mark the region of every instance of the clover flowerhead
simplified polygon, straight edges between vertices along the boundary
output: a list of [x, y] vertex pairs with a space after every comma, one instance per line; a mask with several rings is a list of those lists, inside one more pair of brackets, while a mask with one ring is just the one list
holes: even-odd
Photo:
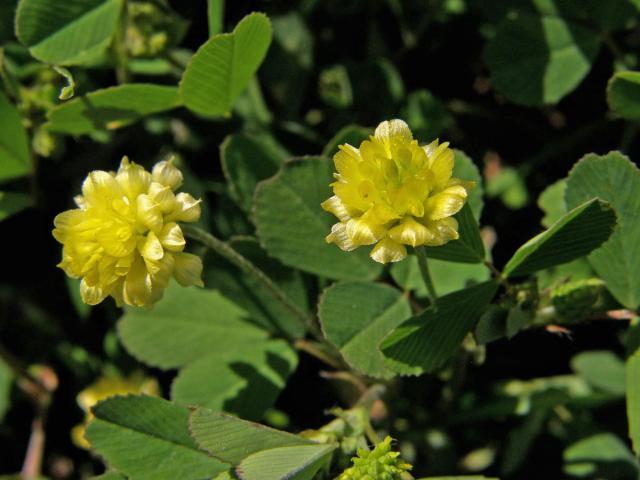
[[405, 258], [407, 254], [406, 246], [439, 246], [458, 238], [458, 224], [454, 216], [463, 206], [474, 183], [453, 178], [454, 155], [447, 142], [441, 144], [436, 140], [427, 145], [422, 146], [414, 139], [411, 131], [404, 121], [396, 119], [380, 123], [371, 137], [361, 143], [359, 148], [347, 144], [341, 145], [333, 159], [337, 171], [334, 175], [336, 181], [331, 184], [334, 195], [321, 204], [322, 208], [336, 216], [339, 220], [326, 238], [327, 243], [334, 243], [344, 251], [351, 251], [362, 245], [375, 245], [370, 254], [371, 258], [380, 263], [396, 262]]
[[157, 163], [151, 173], [124, 157], [117, 172], [91, 171], [82, 185], [82, 194], [74, 198], [78, 208], [59, 213], [54, 220], [53, 237], [63, 245], [62, 260], [59, 265], [70, 277], [81, 279], [80, 290], [82, 301], [93, 306], [111, 295], [118, 305], [147, 306], [159, 301], [172, 276], [182, 285], [201, 285], [202, 262], [198, 256], [183, 252], [186, 242], [178, 222], [196, 222], [200, 216], [200, 202], [187, 193], [175, 193], [183, 181], [182, 173], [174, 166], [171, 160]]

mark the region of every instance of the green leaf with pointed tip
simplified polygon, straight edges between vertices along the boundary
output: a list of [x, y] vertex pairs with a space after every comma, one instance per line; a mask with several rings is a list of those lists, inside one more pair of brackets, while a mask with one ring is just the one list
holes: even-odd
[[192, 412], [190, 419], [190, 430], [199, 447], [205, 450], [218, 459], [236, 465], [249, 456], [260, 451], [276, 448], [285, 447], [316, 445], [316, 444], [299, 436], [273, 429], [257, 423], [249, 422], [227, 414], [213, 411], [205, 408], [198, 408]]
[[177, 88], [167, 86], [139, 83], [141, 84], [127, 84], [95, 91], [55, 107], [48, 114], [48, 122], [46, 126], [50, 131], [75, 135], [86, 134], [101, 130], [112, 130], [126, 126], [148, 115], [170, 110], [179, 106], [180, 102]]
[[640, 470], [637, 461], [621, 439], [610, 433], [600, 433], [580, 440], [567, 447], [563, 453], [564, 465], [563, 469], [566, 474], [577, 477], [617, 479], [621, 480], [625, 479], [636, 478]]
[[254, 218], [260, 243], [268, 253], [286, 265], [330, 278], [364, 280], [376, 278], [382, 267], [368, 257], [368, 247], [364, 247], [352, 252], [343, 252], [335, 245], [326, 243], [325, 238], [331, 231], [331, 226], [338, 221], [334, 216], [322, 210], [320, 204], [332, 195], [329, 185], [332, 180], [333, 165], [328, 159], [321, 157], [307, 157], [290, 160], [277, 175], [260, 183], [256, 191], [254, 206]]
[[613, 233], [607, 242], [589, 255], [588, 260], [596, 272], [605, 282], [608, 289], [619, 302], [628, 308], [635, 309], [640, 306], [640, 269], [636, 267], [640, 264], [640, 223], [637, 216], [640, 211], [640, 169], [625, 156], [618, 152], [611, 152], [603, 156], [591, 154], [585, 156], [574, 166], [569, 175], [565, 197], [568, 208], [573, 208], [591, 197], [597, 197], [610, 203], [618, 215], [618, 223]]
[[0, 181], [3, 181], [15, 178], [28, 174], [31, 169], [31, 162], [29, 140], [20, 115], [16, 108], [0, 90]]
[[267, 409], [273, 405], [286, 381], [297, 365], [297, 355], [287, 343], [281, 340], [249, 341], [245, 343], [229, 343], [220, 339], [210, 354], [206, 355], [183, 368], [173, 382], [171, 392], [171, 399], [182, 405], [195, 405], [235, 413], [249, 420], [260, 420]]
[[220, 157], [224, 174], [229, 183], [230, 193], [234, 199], [245, 212], [251, 212], [254, 193], [258, 182], [275, 175], [289, 155], [273, 138], [267, 135], [260, 136], [241, 133], [237, 133], [226, 137], [220, 148]]
[[439, 247], [427, 247], [427, 257], [453, 262], [466, 263], [480, 263], [484, 260], [485, 254], [484, 245], [481, 238], [478, 223], [474, 216], [470, 206], [467, 202], [460, 211], [455, 216], [458, 222], [459, 226], [458, 230], [459, 238], [451, 241]]
[[611, 110], [623, 118], [631, 121], [640, 122], [640, 72], [625, 71], [615, 73], [609, 81], [607, 89], [607, 99]]
[[157, 397], [141, 396], [116, 396], [101, 402], [91, 409], [95, 417], [87, 429], [86, 436], [93, 449], [113, 466], [128, 476], [142, 480], [196, 480], [212, 477], [227, 470], [229, 466], [212, 457], [198, 448], [189, 433], [189, 410]]
[[236, 473], [241, 480], [311, 480], [319, 470], [330, 462], [332, 452], [336, 448], [330, 445], [317, 444], [311, 445], [283, 447], [260, 451], [245, 458], [235, 469]]
[[118, 323], [118, 333], [122, 342], [130, 353], [145, 363], [165, 369], [183, 366], [206, 355], [223, 342], [230, 346], [265, 339], [266, 332], [246, 322], [246, 313], [215, 291], [200, 289], [194, 287], [186, 288], [172, 284], [167, 290], [163, 299], [150, 310], [132, 308], [127, 310]]
[[27, 208], [31, 205], [31, 196], [24, 193], [6, 192], [0, 191], [0, 221], [5, 219], [18, 212]]
[[394, 376], [394, 372], [385, 367], [382, 355], [377, 347], [381, 340], [402, 322], [411, 316], [411, 309], [407, 298], [399, 291], [387, 285], [371, 282], [357, 282], [353, 281], [336, 283], [324, 291], [318, 305], [318, 314], [325, 337], [341, 352], [345, 359], [355, 370], [370, 376], [380, 378], [390, 378]]
[[203, 116], [218, 116], [228, 114], [237, 98], [246, 87], [262, 62], [271, 43], [272, 33], [270, 21], [264, 14], [252, 13], [241, 20], [232, 33], [215, 35], [199, 48], [184, 71], [180, 84], [180, 92], [186, 107]]
[[495, 36], [488, 44], [485, 51], [485, 59], [491, 72], [491, 80], [496, 89], [501, 92], [514, 102], [529, 106], [538, 106], [555, 103], [576, 88], [589, 71], [600, 47], [600, 40], [597, 32], [555, 15], [538, 15], [521, 12], [519, 14], [507, 17], [499, 27]]
[[117, 27], [124, 0], [68, 0], [64, 2], [52, 2], [48, 0], [20, 0], [16, 14], [16, 33], [21, 42], [28, 47], [34, 57], [44, 62], [56, 65], [67, 65], [80, 64], [94, 57], [107, 48]]
[[562, 217], [548, 229], [530, 240], [518, 249], [506, 265], [503, 273], [510, 278], [529, 274], [539, 270], [563, 264], [584, 256], [600, 246], [609, 238], [616, 223], [616, 214], [609, 204], [601, 200], [594, 198], [574, 208]]
[[403, 323], [384, 339], [380, 346], [387, 366], [401, 375], [418, 375], [440, 369], [457, 350], [467, 334], [474, 326], [497, 291], [498, 285], [495, 281], [489, 281], [453, 293], [437, 299], [436, 305]]

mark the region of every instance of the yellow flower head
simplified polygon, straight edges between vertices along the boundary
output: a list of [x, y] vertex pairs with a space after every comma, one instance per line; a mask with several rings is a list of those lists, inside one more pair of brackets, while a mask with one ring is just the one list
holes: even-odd
[[161, 396], [159, 384], [155, 378], [143, 376], [141, 372], [136, 372], [127, 377], [122, 377], [118, 375], [106, 375], [101, 377], [83, 390], [77, 396], [77, 401], [79, 405], [85, 413], [85, 419], [83, 423], [75, 426], [71, 432], [72, 440], [78, 447], [87, 449], [91, 447], [84, 436], [87, 424], [93, 419], [91, 408], [99, 402], [114, 395], [143, 394], [154, 396]]
[[370, 254], [371, 258], [380, 263], [397, 262], [407, 256], [406, 246], [438, 246], [458, 238], [458, 223], [452, 216], [461, 209], [474, 183], [452, 178], [454, 155], [447, 142], [441, 144], [436, 140], [425, 146], [420, 146], [405, 122], [399, 119], [381, 122], [369, 140], [363, 141], [358, 149], [345, 143], [334, 157], [336, 181], [331, 184], [334, 195], [322, 203], [322, 208], [336, 216], [340, 221], [334, 225], [326, 239], [328, 243], [334, 243], [344, 251], [350, 251], [362, 245], [375, 245]]
[[95, 171], [89, 173], [82, 186], [82, 194], [74, 198], [78, 208], [66, 211], [55, 217], [53, 235], [63, 246], [63, 258], [59, 266], [72, 278], [81, 278], [80, 291], [83, 302], [96, 305], [110, 295], [121, 305], [143, 306], [152, 304], [160, 299], [172, 276], [182, 285], [201, 285], [202, 262], [199, 257], [183, 252], [186, 243], [181, 229], [177, 222], [194, 222], [200, 218], [200, 202], [187, 193], [173, 193], [182, 183], [182, 173], [169, 161], [157, 162], [151, 173], [124, 157], [117, 172]]

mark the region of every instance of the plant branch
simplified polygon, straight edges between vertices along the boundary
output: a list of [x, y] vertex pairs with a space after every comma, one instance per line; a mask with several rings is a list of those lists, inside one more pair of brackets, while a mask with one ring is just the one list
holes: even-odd
[[[288, 296], [266, 274], [250, 261], [230, 246], [230, 245], [207, 232], [195, 227], [183, 224], [182, 228], [185, 235], [190, 238], [201, 243], [208, 248], [214, 251], [244, 272], [254, 278], [265, 290], [271, 294], [273, 298], [287, 308], [299, 322], [317, 338], [323, 338], [320, 330], [311, 317], [303, 312]], [[288, 338], [294, 340], [288, 332], [283, 332]]]
[[414, 248], [417, 256], [420, 272], [425, 285], [428, 291], [429, 295], [432, 305], [436, 305], [437, 295], [429, 271], [426, 250], [424, 246], [419, 246]]

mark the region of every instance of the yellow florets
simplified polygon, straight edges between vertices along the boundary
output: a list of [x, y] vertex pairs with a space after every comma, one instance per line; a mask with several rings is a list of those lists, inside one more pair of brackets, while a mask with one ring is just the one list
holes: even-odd
[[352, 458], [353, 466], [344, 471], [336, 480], [401, 480], [413, 467], [399, 457], [400, 453], [391, 450], [391, 437], [387, 436], [383, 442], [378, 443], [372, 451], [368, 451], [363, 449], [358, 449], [357, 456]]
[[333, 225], [331, 232], [326, 238], [328, 243], [334, 243], [343, 250], [350, 251], [362, 245], [375, 245], [370, 255], [377, 262], [384, 263], [400, 261], [407, 256], [406, 246], [439, 246], [458, 238], [458, 223], [452, 216], [461, 209], [474, 183], [452, 178], [454, 155], [447, 143], [440, 144], [437, 140], [425, 146], [420, 146], [405, 122], [396, 119], [380, 123], [371, 137], [356, 148], [348, 144], [341, 145], [339, 151], [334, 157], [336, 181], [331, 184], [335, 195], [322, 203], [322, 208], [336, 216], [341, 221]]
[[82, 194], [74, 198], [79, 208], [66, 211], [55, 217], [53, 235], [63, 246], [63, 258], [59, 266], [72, 278], [81, 278], [80, 291], [83, 302], [92, 305], [98, 304], [108, 296], [112, 296], [119, 305], [143, 306], [152, 304], [160, 299], [172, 276], [182, 285], [201, 285], [202, 262], [199, 257], [183, 252], [186, 243], [181, 229], [177, 222], [194, 222], [200, 218], [200, 202], [187, 193], [173, 193], [182, 183], [182, 173], [169, 161], [158, 162], [151, 173], [124, 157], [117, 172], [92, 171], [83, 183]]

